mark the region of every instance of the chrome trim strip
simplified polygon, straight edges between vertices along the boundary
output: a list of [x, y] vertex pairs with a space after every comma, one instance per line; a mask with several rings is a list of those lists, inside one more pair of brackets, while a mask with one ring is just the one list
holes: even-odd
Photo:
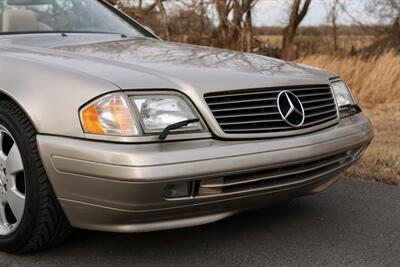
[[174, 133], [172, 132], [168, 137], [168, 139], [164, 141], [160, 141], [159, 136], [157, 135], [150, 135], [131, 137], [107, 136], [88, 134], [84, 134], [85, 138], [97, 141], [121, 142], [126, 143], [152, 143], [159, 142], [178, 141], [182, 141], [202, 139], [207, 139], [212, 138], [212, 134], [210, 132], [188, 133], [189, 132], [184, 133], [180, 132]]
[[[283, 86], [281, 90], [268, 90], [268, 88], [265, 88], [265, 91], [249, 92], [241, 91], [243, 92], [224, 94], [220, 94], [213, 96], [214, 95], [209, 95], [205, 96], [205, 99], [210, 100], [208, 99], [221, 98], [231, 96], [235, 96], [252, 95], [269, 94], [273, 93], [277, 93], [277, 94], [284, 90], [297, 91], [306, 90], [310, 90], [310, 88], [303, 88], [304, 87], [308, 85], [306, 85], [304, 86], [302, 86], [302, 88], [296, 88], [284, 87]], [[328, 89], [327, 86], [329, 85], [324, 85], [326, 86], [317, 87], [313, 87], [311, 88], [315, 90]], [[257, 88], [260, 89], [264, 89], [262, 88]], [[310, 85], [308, 86], [312, 86], [314, 85]], [[239, 91], [241, 90], [236, 90]]]

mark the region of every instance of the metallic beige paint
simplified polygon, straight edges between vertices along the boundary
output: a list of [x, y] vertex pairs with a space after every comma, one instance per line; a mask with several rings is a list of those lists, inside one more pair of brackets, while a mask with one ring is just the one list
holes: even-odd
[[[75, 110], [90, 100], [104, 93], [119, 90], [167, 89], [181, 92], [192, 100], [212, 131], [221, 137], [228, 137], [221, 131], [204, 100], [203, 95], [209, 92], [239, 89], [248, 89], [297, 85], [328, 84], [329, 79], [336, 76], [331, 73], [293, 63], [251, 54], [246, 54], [225, 50], [166, 42], [150, 38], [141, 38], [121, 39], [117, 34], [113, 40], [109, 35], [93, 34], [99, 38], [82, 34], [72, 34], [67, 38], [58, 34], [36, 34], [29, 35], [0, 36], [0, 75], [8, 79], [0, 79], [0, 91], [11, 96], [26, 110], [40, 133], [62, 135], [74, 137], [84, 137]], [[75, 112], [64, 112], [69, 109]], [[64, 125], [70, 125], [66, 130]], [[262, 134], [254, 137], [261, 138]], [[53, 116], [56, 112], [60, 116]]]
[[[211, 113], [203, 97], [204, 93], [227, 90], [265, 88], [299, 85], [327, 84], [337, 75], [318, 69], [260, 56], [210, 48], [165, 42], [150, 38], [122, 38], [118, 35], [92, 34], [70, 34], [66, 37], [56, 34], [22, 34], [0, 37], [0, 92], [10, 97], [22, 107], [31, 119], [39, 134], [37, 138], [41, 157], [53, 187], [72, 225], [82, 228], [121, 232], [134, 232], [166, 229], [196, 225], [218, 220], [247, 209], [267, 206], [294, 197], [324, 190], [335, 181], [340, 173], [351, 165], [356, 159], [338, 169], [316, 178], [289, 184], [283, 187], [243, 191], [221, 196], [199, 196], [173, 200], [164, 198], [161, 193], [167, 183], [173, 181], [191, 181], [231, 174], [243, 174], [276, 166], [284, 166], [354, 149], [365, 149], [374, 137], [370, 121], [361, 114], [346, 118], [325, 129], [285, 138], [267, 138], [268, 134], [249, 136], [230, 136], [223, 133]], [[86, 103], [106, 93], [123, 90], [127, 95], [144, 90], [170, 90], [185, 95], [190, 99], [211, 131], [195, 134], [178, 134], [170, 136], [167, 142], [160, 142], [155, 136], [137, 137], [102, 137], [84, 134], [79, 121], [79, 109]]]

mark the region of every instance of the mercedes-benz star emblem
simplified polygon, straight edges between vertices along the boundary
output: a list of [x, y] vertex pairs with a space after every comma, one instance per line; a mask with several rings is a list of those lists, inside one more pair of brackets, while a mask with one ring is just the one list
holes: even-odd
[[279, 93], [277, 100], [277, 104], [280, 114], [286, 123], [294, 127], [299, 127], [303, 125], [305, 118], [305, 114], [303, 106], [301, 102], [297, 96], [293, 93], [286, 90]]

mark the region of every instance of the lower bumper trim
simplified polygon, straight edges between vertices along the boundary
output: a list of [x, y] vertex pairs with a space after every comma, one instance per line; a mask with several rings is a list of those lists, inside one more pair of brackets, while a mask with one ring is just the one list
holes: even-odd
[[[82, 203], [70, 200], [60, 199], [63, 207], [66, 211], [73, 209], [75, 215], [79, 214], [80, 220], [76, 223], [72, 224], [74, 227], [99, 231], [115, 232], [120, 233], [136, 233], [158, 231], [198, 226], [219, 221], [239, 213], [239, 211], [228, 211], [215, 214], [196, 215], [196, 216], [148, 222], [136, 222], [132, 221], [132, 211], [128, 211], [118, 210], [110, 208], [98, 206], [86, 203]], [[104, 214], [109, 218], [113, 218], [112, 222], [103, 219]], [[89, 218], [85, 218], [88, 214]], [[92, 219], [96, 216], [96, 220]]]
[[218, 199], [203, 203], [199, 203], [186, 206], [164, 209], [142, 211], [128, 210], [124, 210], [101, 206], [64, 199], [59, 199], [62, 206], [73, 226], [78, 228], [110, 232], [127, 233], [147, 232], [197, 226], [218, 221], [236, 214], [243, 211], [257, 209], [265, 208], [288, 200], [297, 197], [315, 193], [325, 190], [339, 179], [339, 173], [335, 173], [327, 177], [311, 181], [303, 185], [284, 189], [277, 189], [273, 191], [253, 193], [249, 195], [232, 197], [227, 199]]

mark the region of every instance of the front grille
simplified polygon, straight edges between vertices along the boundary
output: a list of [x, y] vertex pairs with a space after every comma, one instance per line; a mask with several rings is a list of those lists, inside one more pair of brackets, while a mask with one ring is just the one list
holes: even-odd
[[[209, 93], [204, 96], [209, 107], [223, 132], [231, 134], [241, 134], [264, 133], [298, 130], [304, 128], [308, 128], [332, 122], [338, 119], [336, 104], [331, 89], [329, 85], [316, 85], [314, 86], [304, 86], [290, 87], [275, 89], [264, 89], [240, 91]], [[302, 103], [305, 111], [305, 119], [304, 124], [300, 127], [293, 127], [286, 123], [280, 114], [277, 104], [278, 94], [284, 90], [288, 90], [295, 94]]]
[[325, 157], [315, 160], [311, 160], [299, 163], [295, 163], [288, 165], [274, 167], [259, 171], [249, 172], [242, 174], [224, 176], [216, 178], [204, 179], [197, 182], [195, 193], [196, 197], [222, 195], [258, 190], [268, 190], [292, 186], [314, 180], [326, 177], [338, 171], [342, 171], [358, 158], [363, 150], [362, 147], [334, 155]]

